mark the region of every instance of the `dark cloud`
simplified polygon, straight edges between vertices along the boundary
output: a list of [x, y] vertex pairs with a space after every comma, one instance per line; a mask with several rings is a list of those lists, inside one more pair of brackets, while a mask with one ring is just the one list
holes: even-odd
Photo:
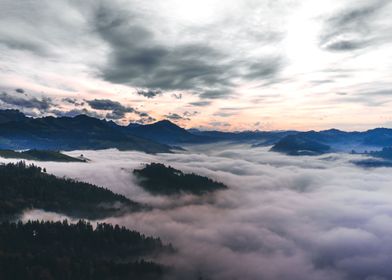
[[108, 119], [112, 119], [116, 120], [124, 118], [127, 113], [133, 113], [139, 115], [143, 120], [147, 120], [154, 119], [145, 112], [141, 112], [131, 107], [125, 106], [120, 103], [119, 102], [108, 99], [94, 99], [92, 100], [86, 100], [86, 101], [92, 109], [99, 110], [108, 111], [112, 111], [107, 113], [105, 117]]
[[175, 113], [170, 113], [163, 116], [167, 119], [174, 120], [190, 120], [190, 119], [184, 116], [180, 116], [179, 114]]
[[173, 93], [172, 96], [173, 97], [176, 99], [182, 99], [182, 94], [181, 93], [177, 94]]
[[138, 112], [139, 116], [142, 117], [148, 117], [149, 116], [148, 113], [144, 112]]
[[283, 64], [272, 62], [268, 57], [259, 57], [256, 62], [232, 59], [223, 51], [204, 43], [197, 42], [170, 46], [158, 43], [152, 30], [148, 29], [147, 25], [138, 24], [138, 14], [125, 13], [114, 6], [100, 5], [92, 19], [92, 23], [97, 33], [111, 48], [108, 64], [101, 68], [102, 78], [114, 83], [121, 83], [144, 88], [158, 88], [164, 90], [187, 90], [199, 94], [203, 98], [221, 98], [231, 94], [235, 85], [234, 78], [255, 79], [269, 78], [278, 72]]
[[170, 113], [163, 116], [167, 119], [174, 120], [190, 120], [190, 117], [192, 117], [200, 113], [196, 111], [185, 111], [182, 115], [175, 113]]
[[198, 114], [200, 113], [198, 111], [194, 111], [190, 112], [191, 111], [185, 111], [183, 114], [184, 116], [189, 117], [194, 116]]
[[379, 0], [369, 1], [367, 3], [354, 5], [327, 19], [325, 28], [320, 37], [320, 43], [321, 47], [331, 51], [350, 51], [364, 48], [373, 44], [378, 44], [382, 42], [384, 37], [390, 35], [386, 34], [385, 35], [383, 30], [375, 26], [375, 21], [379, 12], [381, 12], [388, 3], [388, 1]]
[[330, 50], [337, 51], [347, 51], [359, 49], [364, 47], [368, 45], [368, 43], [363, 41], [361, 41], [354, 39], [351, 40], [347, 39], [343, 39], [333, 42], [333, 41], [326, 44], [325, 47], [326, 48]]
[[189, 103], [191, 105], [199, 107], [209, 106], [211, 103], [210, 101], [198, 101]]
[[156, 121], [156, 119], [150, 116], [144, 116], [134, 121], [135, 123], [144, 124], [148, 124]]
[[63, 98], [62, 101], [67, 103], [72, 104], [76, 106], [83, 106], [85, 103], [82, 101], [76, 100], [78, 99], [73, 98], [65, 97], [67, 98]]
[[86, 100], [90, 107], [96, 110], [112, 111], [106, 114], [106, 118], [111, 119], [121, 119], [125, 117], [125, 114], [130, 113], [138, 113], [133, 108], [124, 106], [121, 103], [107, 99], [96, 99], [92, 100]]
[[262, 80], [269, 77], [272, 78], [279, 72], [283, 65], [283, 62], [281, 57], [274, 57], [272, 58], [264, 58], [263, 60], [249, 63], [249, 67], [247, 69], [246, 77], [251, 80]]
[[157, 96], [162, 94], [162, 91], [158, 89], [138, 89], [137, 92], [138, 95], [141, 95], [147, 98], [153, 98]]
[[9, 105], [20, 107], [20, 108], [37, 109], [41, 111], [46, 111], [54, 105], [54, 104], [51, 98], [47, 97], [38, 98], [34, 97], [30, 98], [22, 98], [18, 96], [14, 96], [7, 93], [3, 91], [0, 95], [0, 101]]
[[208, 90], [203, 92], [198, 96], [203, 99], [216, 99], [223, 98], [223, 97], [231, 95], [231, 93], [229, 89], [220, 89], [218, 90]]
[[[31, 64], [33, 56], [56, 57], [56, 61], [85, 67], [88, 73], [113, 83], [118, 83], [144, 89], [137, 93], [148, 98], [152, 98], [166, 91], [185, 91], [198, 95], [202, 98], [223, 98], [233, 94], [233, 89], [244, 80], [264, 79], [269, 80], [284, 66], [281, 62], [271, 65], [271, 55], [266, 53], [249, 56], [238, 54], [244, 50], [235, 51], [233, 45], [240, 44], [247, 39], [265, 45], [272, 43], [276, 44], [284, 38], [281, 31], [260, 29], [254, 25], [249, 30], [237, 29], [237, 23], [232, 30], [239, 34], [233, 37], [229, 47], [220, 44], [219, 40], [208, 40], [200, 35], [219, 32], [224, 21], [214, 26], [186, 27], [181, 38], [192, 35], [191, 40], [181, 39], [167, 42], [163, 35], [166, 27], [154, 24], [159, 17], [153, 17], [144, 10], [137, 1], [126, 2], [122, 1], [55, 1], [23, 2], [9, 0], [0, 3], [0, 44], [13, 51], [25, 51]], [[235, 22], [241, 22], [244, 17], [236, 15]], [[247, 10], [253, 4], [249, 3], [240, 6]], [[174, 98], [181, 99], [182, 94], [173, 94]], [[58, 89], [69, 89], [61, 85], [57, 85]]]
[[124, 111], [133, 112], [133, 109], [131, 108], [126, 107], [122, 105], [119, 102], [110, 100], [111, 99], [96, 99], [92, 100], [86, 100], [90, 107], [97, 110], [115, 110]]
[[68, 111], [64, 111], [57, 109], [51, 110], [50, 113], [51, 113], [58, 117], [74, 117], [80, 115], [85, 115], [96, 118], [100, 119], [104, 117], [103, 116], [93, 111], [88, 110], [84, 108], [82, 109], [73, 109]]
[[15, 89], [15, 92], [19, 93], [23, 93], [26, 91], [22, 90], [24, 89], [19, 88]]

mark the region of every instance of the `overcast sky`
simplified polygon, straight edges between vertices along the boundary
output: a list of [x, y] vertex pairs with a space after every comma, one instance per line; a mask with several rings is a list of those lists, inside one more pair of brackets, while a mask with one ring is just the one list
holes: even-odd
[[392, 81], [392, 1], [380, 0], [188, 0], [66, 1], [0, 0], [0, 108], [18, 108], [31, 116], [88, 114], [92, 116], [109, 118], [123, 124], [134, 121], [147, 123], [166, 118], [186, 127], [197, 127], [228, 130], [251, 129], [324, 129], [334, 127], [349, 130], [361, 130], [377, 126], [392, 127], [391, 87]]

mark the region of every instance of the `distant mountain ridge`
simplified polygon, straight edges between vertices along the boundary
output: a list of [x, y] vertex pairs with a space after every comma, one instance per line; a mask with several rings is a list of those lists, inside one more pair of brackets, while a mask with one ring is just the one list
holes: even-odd
[[289, 154], [298, 154], [302, 150], [312, 151], [316, 153], [320, 153], [345, 151], [347, 152], [353, 150], [359, 149], [359, 153], [366, 149], [373, 150], [392, 146], [392, 129], [386, 128], [376, 128], [361, 132], [356, 131], [352, 132], [347, 132], [335, 129], [324, 130], [319, 132], [313, 131], [302, 132], [292, 135], [286, 136], [280, 140], [273, 146], [271, 150]]
[[326, 145], [299, 135], [290, 135], [285, 137], [275, 144], [270, 150], [283, 153], [290, 155], [317, 155], [329, 152], [331, 150], [330, 146]]
[[28, 118], [22, 113], [18, 110], [10, 109], [6, 109], [8, 110], [0, 110], [0, 124], [5, 123], [12, 121], [22, 121]]
[[193, 134], [171, 122], [168, 120], [162, 120], [151, 124], [143, 125], [139, 125], [131, 124], [126, 127], [126, 130], [133, 135], [161, 143], [168, 144], [191, 143], [206, 142], [214, 140], [207, 137], [201, 137], [197, 135]]
[[77, 158], [66, 155], [57, 151], [37, 150], [33, 149], [31, 150], [21, 151], [21, 152], [10, 150], [0, 150], [0, 157], [5, 158], [19, 159], [28, 160], [43, 161], [66, 162], [88, 162], [88, 160], [82, 157]]
[[[116, 148], [122, 150], [136, 150], [149, 153], [170, 152], [174, 146], [193, 144], [201, 144], [223, 142], [246, 143], [256, 146], [270, 146], [279, 145], [272, 149], [278, 151], [283, 148], [282, 152], [294, 154], [306, 147], [306, 143], [314, 145], [325, 145], [329, 147], [328, 151], [347, 151], [358, 148], [360, 152], [365, 149], [380, 148], [392, 146], [392, 129], [386, 128], [376, 128], [361, 132], [348, 132], [335, 129], [302, 132], [294, 131], [240, 131], [236, 132], [206, 131], [195, 129], [184, 129], [166, 119], [150, 124], [142, 124], [132, 123], [127, 126], [121, 126], [112, 121], [102, 120], [84, 115], [79, 115], [75, 117], [53, 117], [31, 118], [16, 110], [0, 110], [0, 149], [30, 149], [53, 150], [98, 149]], [[301, 143], [302, 145], [289, 152], [289, 147], [283, 147], [291, 143]], [[322, 148], [323, 152], [327, 150]]]
[[[166, 145], [138, 137], [117, 129], [117, 125], [85, 115], [79, 115], [75, 117], [68, 117], [18, 118], [9, 117], [8, 120], [0, 124], [0, 149], [30, 149], [53, 150], [97, 149], [116, 148], [122, 150], [137, 150], [150, 153], [165, 152], [170, 152], [170, 147]], [[15, 115], [15, 112], [10, 112], [0, 111], [2, 116]], [[8, 118], [3, 117], [3, 121]]]

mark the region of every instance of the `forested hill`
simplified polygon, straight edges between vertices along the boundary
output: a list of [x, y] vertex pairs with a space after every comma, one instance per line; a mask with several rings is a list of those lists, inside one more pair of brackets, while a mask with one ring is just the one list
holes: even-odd
[[209, 178], [194, 174], [185, 174], [181, 171], [159, 163], [147, 164], [143, 169], [135, 169], [133, 172], [139, 180], [139, 184], [150, 193], [155, 194], [171, 195], [175, 194], [188, 193], [199, 195], [214, 191], [227, 189], [227, 186], [222, 183], [209, 179]]
[[84, 280], [91, 279], [102, 280], [111, 279], [115, 280], [136, 279], [144, 280], [161, 279], [166, 269], [159, 264], [143, 259], [149, 259], [163, 253], [173, 253], [172, 245], [163, 245], [160, 239], [145, 236], [137, 232], [128, 230], [122, 227], [105, 224], [100, 224], [94, 229], [91, 224], [81, 221], [76, 224], [69, 224], [65, 222], [41, 222], [35, 221], [24, 223], [0, 223], [0, 279], [7, 280], [34, 280], [39, 279], [52, 280], [69, 280], [73, 279]]
[[23, 159], [27, 160], [44, 161], [67, 162], [87, 162], [87, 160], [83, 158], [77, 158], [69, 156], [58, 151], [40, 150], [33, 149], [29, 150], [20, 152], [11, 150], [0, 150], [0, 157], [6, 158]]
[[53, 175], [49, 175], [42, 168], [32, 165], [26, 165], [23, 161], [15, 164], [0, 164], [0, 220], [7, 220], [20, 214], [27, 209], [41, 209], [65, 214], [71, 217], [81, 218], [96, 219], [112, 216], [120, 215], [127, 212], [141, 210], [143, 206], [109, 190], [95, 185], [64, 178], [59, 178]]

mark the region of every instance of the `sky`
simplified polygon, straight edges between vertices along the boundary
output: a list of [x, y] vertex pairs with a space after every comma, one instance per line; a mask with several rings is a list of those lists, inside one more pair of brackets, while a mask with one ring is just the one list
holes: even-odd
[[[219, 144], [188, 147], [187, 152], [154, 155], [133, 151], [104, 150], [98, 151], [74, 151], [66, 154], [78, 156], [82, 153], [92, 161], [84, 163], [34, 162], [51, 173], [93, 183], [124, 195], [133, 200], [151, 205], [153, 210], [133, 213], [118, 217], [109, 218], [103, 221], [125, 226], [130, 229], [161, 238], [166, 243], [170, 242], [177, 250], [176, 254], [157, 260], [173, 267], [171, 280], [194, 279], [227, 280], [278, 280], [383, 280], [392, 279], [392, 206], [391, 185], [392, 175], [390, 168], [362, 169], [351, 162], [363, 159], [364, 155], [357, 155], [340, 153], [315, 156], [293, 157], [269, 151], [269, 147], [251, 148], [245, 145], [224, 145]], [[152, 195], [142, 190], [132, 172], [135, 168], [139, 169], [143, 163], [160, 162], [188, 173], [196, 173], [224, 183], [229, 189], [198, 197], [187, 195], [169, 197]], [[60, 214], [44, 212], [40, 210], [26, 210], [22, 220], [26, 221], [30, 219], [61, 220], [66, 218]], [[4, 159], [5, 162], [18, 160]]]
[[110, 119], [122, 125], [130, 122], [149, 123], [166, 118], [186, 128], [193, 128], [228, 130], [279, 130], [294, 129], [301, 130], [337, 128], [347, 130], [363, 130], [375, 127], [392, 127], [391, 91], [392, 77], [392, 22], [390, 18], [392, 11], [392, 2], [387, 0], [193, 0], [104, 0], [69, 1], [0, 0], [0, 109], [16, 108], [33, 117], [48, 116], [73, 116], [81, 114]]

